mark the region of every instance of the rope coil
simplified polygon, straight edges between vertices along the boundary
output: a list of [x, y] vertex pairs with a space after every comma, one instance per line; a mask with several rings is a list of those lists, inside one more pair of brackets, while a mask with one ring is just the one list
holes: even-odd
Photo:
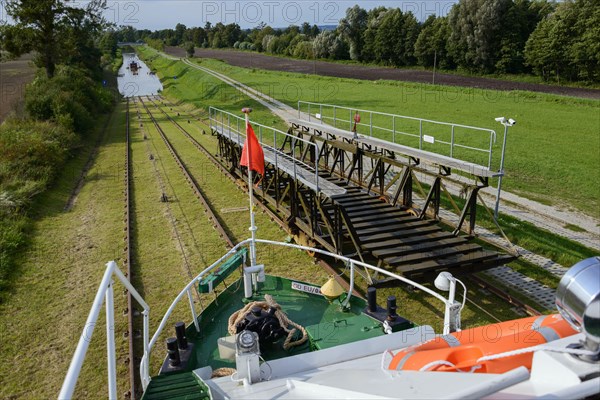
[[[266, 311], [267, 311], [271, 308], [276, 308], [275, 316], [278, 320], [280, 325], [288, 334], [284, 342], [283, 347], [286, 351], [292, 347], [301, 345], [309, 338], [306, 329], [302, 326], [290, 320], [282, 310], [280, 305], [275, 301], [271, 295], [267, 294], [265, 296], [265, 301], [257, 301], [249, 303], [241, 309], [235, 312], [229, 317], [228, 324], [228, 330], [229, 334], [234, 335], [237, 333], [236, 325], [243, 320], [250, 314], [253, 307], [259, 307]], [[293, 339], [297, 330], [300, 330], [302, 337], [295, 341]]]

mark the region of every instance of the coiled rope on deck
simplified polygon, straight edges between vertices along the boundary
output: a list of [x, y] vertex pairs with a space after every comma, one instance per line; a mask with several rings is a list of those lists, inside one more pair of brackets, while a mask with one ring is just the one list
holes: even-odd
[[[257, 301], [249, 303], [243, 308], [235, 312], [229, 317], [228, 324], [228, 331], [231, 335], [235, 335], [237, 331], [236, 327], [238, 323], [245, 319], [246, 316], [251, 313], [252, 307], [259, 307], [267, 311], [271, 308], [276, 308], [275, 316], [278, 320], [280, 325], [288, 334], [284, 342], [283, 347], [286, 351], [293, 347], [303, 344], [308, 339], [308, 335], [306, 329], [300, 325], [290, 320], [282, 310], [280, 305], [275, 301], [271, 295], [267, 294], [265, 296], [265, 301]], [[300, 330], [302, 334], [301, 338], [295, 341], [292, 340], [297, 330]]]

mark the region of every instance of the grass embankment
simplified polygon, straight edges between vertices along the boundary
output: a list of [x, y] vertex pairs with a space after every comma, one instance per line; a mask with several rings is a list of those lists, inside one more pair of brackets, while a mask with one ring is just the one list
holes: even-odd
[[[101, 133], [103, 124], [84, 140], [85, 147], [64, 168], [52, 188], [36, 198], [31, 208], [34, 212], [29, 244], [26, 251], [20, 253], [16, 261], [17, 271], [13, 276], [6, 302], [0, 304], [0, 343], [0, 354], [5, 361], [0, 368], [1, 379], [0, 398], [52, 398], [57, 396], [89, 311], [104, 269], [104, 262], [121, 258], [123, 250], [123, 170], [125, 150], [124, 143], [124, 108], [119, 104], [113, 116], [106, 135], [71, 212], [64, 212], [64, 208], [74, 187], [74, 183]], [[76, 391], [77, 398], [98, 397], [105, 393], [107, 384], [104, 317], [101, 313]], [[127, 376], [124, 361], [128, 345], [123, 335], [127, 319], [117, 312], [115, 332], [119, 357], [116, 365], [120, 376]], [[118, 284], [115, 293], [116, 310], [126, 309], [125, 297], [120, 295], [121, 288]], [[120, 379], [118, 393], [127, 391], [127, 382]]]
[[[528, 92], [513, 91], [509, 92], [386, 81], [375, 82], [239, 68], [214, 60], [202, 59], [202, 65], [223, 73], [294, 107], [298, 100], [328, 103], [345, 106], [477, 126], [497, 130], [498, 138], [494, 147], [494, 167], [498, 169], [503, 129], [493, 118], [500, 116], [512, 117], [519, 122], [509, 132], [505, 164], [506, 176], [503, 183], [505, 189], [538, 201], [581, 210], [595, 218], [600, 219], [600, 137], [598, 130], [600, 111], [600, 101], [580, 99]], [[163, 59], [155, 61], [161, 70], [173, 61]], [[208, 91], [195, 85], [196, 97]], [[194, 90], [188, 86], [181, 92]]]

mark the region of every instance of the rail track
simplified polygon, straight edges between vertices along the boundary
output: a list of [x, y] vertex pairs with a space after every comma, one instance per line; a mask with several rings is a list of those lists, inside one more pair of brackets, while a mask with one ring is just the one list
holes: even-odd
[[170, 153], [178, 165], [185, 177], [196, 196], [199, 200], [207, 213], [209, 219], [212, 223], [214, 228], [222, 239], [226, 242], [228, 247], [230, 248], [234, 247], [234, 243], [226, 231], [217, 215], [204, 195], [197, 181], [190, 173], [188, 168], [179, 155], [165, 134], [164, 131], [140, 96], [140, 102], [150, 118], [168, 149]]
[[[124, 250], [124, 261], [123, 261], [127, 276], [130, 282], [132, 281], [132, 270], [131, 266], [132, 262], [131, 241], [131, 162], [130, 131], [130, 108], [129, 99], [127, 99], [126, 106], [126, 133], [125, 172], [125, 188], [124, 192], [125, 196], [124, 219], [125, 227], [125, 234], [124, 239], [125, 243]], [[132, 295], [127, 290], [127, 315], [128, 359], [127, 359], [129, 374], [130, 388], [128, 393], [130, 398], [135, 398], [137, 381], [137, 373], [134, 351], [134, 329]]]
[[[124, 219], [124, 268], [130, 281], [133, 277], [132, 270], [133, 259], [132, 244], [132, 224], [133, 216], [131, 212], [132, 204], [131, 190], [132, 180], [131, 145], [130, 128], [131, 124], [130, 113], [130, 100], [126, 102], [126, 147], [125, 162]], [[230, 248], [234, 245], [232, 240], [227, 233], [200, 189], [198, 184], [166, 136], [162, 128], [149, 109], [140, 97], [139, 101], [156, 128], [170, 153], [173, 157], [193, 191], [205, 210], [206, 214], [226, 246]], [[125, 393], [125, 398], [138, 399], [140, 395], [138, 388], [139, 381], [136, 367], [138, 358], [135, 356], [134, 345], [135, 336], [134, 331], [134, 311], [131, 294], [127, 291], [127, 311], [128, 327], [127, 331], [128, 343], [128, 357], [127, 361], [129, 370], [129, 391]]]

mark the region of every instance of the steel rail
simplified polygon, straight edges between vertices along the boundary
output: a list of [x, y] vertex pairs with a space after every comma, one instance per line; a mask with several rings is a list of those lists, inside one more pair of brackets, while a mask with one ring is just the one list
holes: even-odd
[[[132, 258], [131, 247], [131, 162], [130, 131], [130, 108], [129, 99], [127, 99], [126, 108], [126, 137], [125, 172], [125, 209], [124, 213], [125, 231], [125, 246], [124, 250], [125, 254], [124, 265], [126, 268], [127, 279], [132, 283], [132, 273], [131, 262]], [[134, 354], [133, 304], [131, 292], [127, 290], [128, 334], [128, 347], [129, 357], [128, 364], [130, 385], [129, 398], [136, 399], [136, 364]]]
[[229, 248], [235, 247], [233, 242], [225, 230], [210, 204], [202, 192], [196, 180], [190, 173], [188, 168], [179, 155], [167, 137], [164, 131], [142, 99], [140, 97], [140, 102], [146, 111], [171, 154], [182, 171], [186, 179], [197, 197], [205, 209], [209, 219], [213, 224], [213, 228], [215, 228], [219, 234], [221, 238], [225, 240]]

